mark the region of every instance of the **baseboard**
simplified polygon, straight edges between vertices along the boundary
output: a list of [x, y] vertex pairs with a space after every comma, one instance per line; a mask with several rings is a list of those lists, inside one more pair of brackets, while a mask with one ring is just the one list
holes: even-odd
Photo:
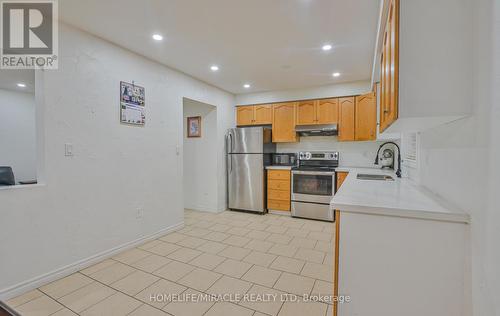
[[204, 206], [194, 205], [189, 205], [191, 206], [186, 206], [183, 208], [190, 210], [198, 211], [203, 212], [218, 213], [222, 212], [222, 211], [208, 207]]
[[111, 257], [120, 252], [127, 250], [143, 243], [157, 238], [168, 233], [184, 228], [184, 222], [163, 229], [153, 234], [145, 236], [127, 243], [121, 245], [99, 253], [92, 256], [47, 273], [22, 282], [10, 287], [0, 290], [0, 300], [4, 301], [44, 285], [58, 279], [62, 278], [101, 261]]
[[269, 209], [268, 212], [268, 213], [277, 215], [281, 215], [291, 217], [291, 213], [290, 211], [286, 211], [276, 210]]

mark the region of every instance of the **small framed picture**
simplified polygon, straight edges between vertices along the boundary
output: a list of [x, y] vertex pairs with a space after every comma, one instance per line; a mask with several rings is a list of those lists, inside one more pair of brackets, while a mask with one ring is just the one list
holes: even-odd
[[188, 117], [187, 120], [187, 137], [192, 138], [197, 137], [201, 137], [201, 116], [198, 116], [194, 117]]

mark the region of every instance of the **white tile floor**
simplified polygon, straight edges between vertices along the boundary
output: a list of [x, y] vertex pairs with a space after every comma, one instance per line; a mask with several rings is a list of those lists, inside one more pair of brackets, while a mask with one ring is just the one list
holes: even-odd
[[[304, 295], [333, 295], [333, 246], [334, 224], [269, 214], [261, 215], [227, 211], [217, 214], [185, 210], [185, 228], [122, 253], [69, 276], [7, 301], [7, 303], [22, 315], [53, 316], [76, 315], [172, 315], [176, 316], [273, 315], [292, 315], [323, 316], [332, 315], [332, 306], [327, 302], [303, 301]], [[232, 294], [223, 300], [198, 302], [151, 300], [151, 295], [181, 294], [180, 299], [197, 298], [204, 294], [219, 295]], [[251, 298], [262, 298], [273, 293], [277, 298], [266, 301], [252, 301]], [[297, 296], [288, 296], [282, 294], [293, 294]]]

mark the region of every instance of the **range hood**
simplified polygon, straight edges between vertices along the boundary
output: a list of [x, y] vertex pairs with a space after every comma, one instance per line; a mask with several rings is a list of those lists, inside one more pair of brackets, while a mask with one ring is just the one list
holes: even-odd
[[296, 132], [301, 136], [333, 136], [338, 135], [338, 129], [336, 124], [326, 124], [324, 125], [310, 125], [296, 126]]

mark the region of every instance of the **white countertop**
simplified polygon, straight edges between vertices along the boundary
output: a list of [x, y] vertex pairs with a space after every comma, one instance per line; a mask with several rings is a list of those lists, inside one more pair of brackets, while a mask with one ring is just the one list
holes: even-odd
[[[331, 204], [332, 208], [347, 212], [372, 214], [393, 216], [422, 219], [469, 223], [470, 219], [469, 215], [450, 205], [422, 187], [418, 185], [406, 178], [402, 178], [398, 179], [393, 171], [384, 171], [380, 169], [368, 168], [358, 168], [340, 167], [335, 170], [341, 172], [349, 172], [348, 176], [339, 190], [332, 199]], [[393, 177], [396, 181], [361, 180], [357, 179], [357, 173], [374, 174], [385, 174]]]
[[291, 170], [292, 168], [292, 166], [280, 166], [273, 165], [269, 166], [266, 166], [266, 169], [271, 170]]

